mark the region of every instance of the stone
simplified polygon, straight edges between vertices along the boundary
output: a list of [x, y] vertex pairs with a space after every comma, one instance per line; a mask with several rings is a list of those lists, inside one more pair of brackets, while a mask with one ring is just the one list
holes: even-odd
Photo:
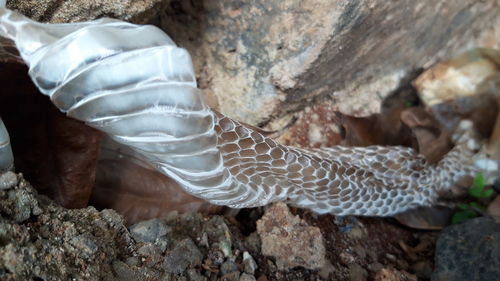
[[7, 190], [12, 188], [16, 186], [18, 182], [16, 174], [10, 171], [8, 171], [6, 172], [1, 174], [0, 177], [0, 190]]
[[253, 275], [258, 267], [257, 264], [251, 255], [246, 251], [244, 252], [243, 253], [243, 257], [244, 271], [249, 274]]
[[186, 270], [189, 267], [201, 265], [203, 255], [190, 238], [186, 238], [175, 244], [174, 248], [165, 255], [165, 259], [162, 266], [165, 271], [169, 273], [179, 274]]
[[[112, 265], [114, 271], [118, 280], [123, 281], [132, 281], [153, 280], [157, 280], [161, 277], [159, 273], [149, 268], [140, 268], [131, 267], [124, 263], [120, 261], [115, 261]], [[115, 278], [107, 280], [117, 280]]]
[[429, 280], [432, 274], [433, 270], [433, 266], [431, 261], [425, 260], [424, 261], [420, 261], [413, 264], [412, 264], [411, 268], [412, 272], [414, 272], [417, 277], [424, 279]]
[[366, 281], [368, 277], [368, 273], [363, 267], [356, 263], [353, 263], [348, 266], [349, 277], [350, 281]]
[[245, 243], [246, 247], [251, 251], [249, 252], [255, 253], [260, 252], [261, 244], [260, 238], [257, 232], [252, 232], [251, 234], [246, 237], [245, 238]]
[[152, 220], [143, 221], [131, 226], [129, 229], [131, 236], [138, 242], [145, 242], [154, 243], [160, 238], [164, 236], [169, 232], [170, 232], [170, 228], [166, 225], [159, 219], [150, 219]]
[[467, 220], [461, 223], [449, 226], [442, 231], [439, 237], [436, 245], [435, 262], [435, 269], [431, 278], [434, 281], [439, 281], [452, 280], [456, 281], [475, 280], [496, 280], [500, 274], [500, 240], [500, 223], [495, 223], [494, 219], [489, 217], [481, 217], [473, 219]]
[[245, 1], [223, 0], [213, 2], [173, 1], [161, 18], [161, 25], [179, 45], [188, 49], [192, 55], [200, 84], [205, 93], [217, 97], [220, 111], [230, 117], [254, 125], [266, 122], [271, 116], [280, 116], [288, 112], [300, 110], [316, 100], [331, 99], [344, 114], [363, 116], [379, 112], [381, 101], [407, 80], [413, 78], [418, 69], [427, 67], [439, 60], [475, 47], [499, 48], [500, 8], [494, 0], [468, 2], [440, 0], [431, 4], [408, 0], [395, 2], [379, 0], [341, 1], [316, 0], [294, 1], [267, 0]]
[[189, 281], [206, 281], [208, 280], [207, 277], [206, 277], [202, 275], [195, 269], [189, 269], [187, 272], [187, 274]]
[[236, 272], [232, 272], [224, 275], [218, 280], [225, 281], [239, 281], [240, 276], [240, 272], [238, 271], [234, 271]]
[[467, 52], [452, 59], [440, 62], [434, 65], [421, 74], [418, 78], [412, 82], [422, 100], [427, 106], [431, 106], [462, 97], [482, 94], [490, 92], [497, 93], [500, 89], [493, 86], [500, 85], [500, 50], [488, 49], [476, 49]]
[[[0, 204], [2, 207], [0, 210], [0, 214], [4, 213], [8, 218], [13, 220], [18, 223], [26, 221], [33, 215], [37, 216], [43, 212], [40, 207], [36, 197], [36, 193], [24, 179], [14, 181], [13, 176], [18, 176], [14, 174], [15, 175], [7, 176], [12, 179], [7, 179], [8, 183], [4, 181], [5, 185], [11, 186], [9, 190], [5, 190], [0, 189], [0, 194], [5, 194], [5, 196], [0, 196]], [[16, 185], [12, 186], [15, 181]], [[9, 174], [7, 173], [3, 175]]]
[[261, 250], [263, 255], [275, 257], [277, 267], [281, 270], [298, 266], [310, 269], [320, 269], [325, 263], [325, 247], [323, 243], [323, 238], [319, 228], [310, 226], [298, 217], [291, 214], [286, 204], [279, 202], [267, 209], [263, 217], [257, 221], [257, 231], [260, 236], [262, 243]]
[[392, 268], [383, 268], [375, 274], [374, 279], [376, 281], [416, 281], [418, 280], [416, 276], [407, 272], [403, 270], [399, 270]]
[[238, 266], [233, 261], [229, 260], [226, 260], [220, 267], [220, 272], [222, 275], [226, 275], [233, 272], [238, 271]]
[[89, 259], [93, 257], [98, 250], [98, 247], [95, 241], [95, 238], [88, 234], [84, 234], [73, 237], [69, 241], [69, 242], [77, 251], [79, 255], [80, 256], [86, 259]]
[[169, 2], [164, 0], [144, 0], [140, 1], [126, 0], [96, 0], [92, 1], [78, 0], [61, 1], [55, 0], [7, 0], [7, 7], [11, 9], [17, 10], [37, 21], [45, 21], [53, 23], [61, 23], [85, 21], [103, 17], [110, 17], [138, 23], [143, 23], [147, 22], [153, 18], [161, 8]]
[[256, 281], [256, 278], [252, 275], [245, 273], [244, 273], [239, 277], [239, 281]]
[[[135, 249], [126, 227], [123, 224], [123, 219], [114, 212], [110, 211], [99, 212], [93, 207], [69, 210], [61, 207], [44, 196], [39, 196], [29, 183], [18, 174], [18, 183], [16, 187], [6, 191], [0, 190], [0, 241], [0, 280], [146, 280], [145, 276], [154, 279], [153, 271], [142, 275], [147, 269], [137, 270], [118, 260], [129, 256]], [[123, 278], [119, 278], [117, 270], [122, 274]]]

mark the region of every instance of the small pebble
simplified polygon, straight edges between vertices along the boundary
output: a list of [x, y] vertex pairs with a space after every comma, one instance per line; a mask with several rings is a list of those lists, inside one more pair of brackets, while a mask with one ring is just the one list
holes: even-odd
[[161, 220], [157, 219], [153, 219], [151, 220], [143, 221], [131, 226], [130, 229], [130, 233], [134, 240], [138, 242], [148, 242], [153, 243], [159, 238], [166, 235], [170, 230], [168, 226], [164, 224]]
[[238, 271], [238, 266], [232, 261], [228, 260], [222, 264], [220, 268], [220, 271], [222, 275], [227, 275], [225, 274], [231, 273], [237, 271]]
[[244, 273], [240, 276], [239, 281], [256, 281], [256, 278], [252, 275], [245, 273]]
[[246, 251], [243, 254], [244, 271], [247, 273], [252, 275], [255, 274], [255, 270], [258, 268], [257, 264], [251, 255]]
[[238, 271], [234, 271], [236, 272], [233, 272], [223, 275], [220, 280], [225, 281], [239, 281], [240, 276], [240, 272]]

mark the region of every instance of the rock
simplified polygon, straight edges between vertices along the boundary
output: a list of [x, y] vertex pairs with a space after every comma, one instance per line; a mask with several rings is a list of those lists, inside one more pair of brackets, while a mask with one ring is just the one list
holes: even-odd
[[[0, 189], [0, 213], [18, 223], [26, 221], [33, 215], [39, 215], [42, 211], [39, 206], [36, 196], [36, 192], [28, 184], [23, 178], [18, 183], [17, 179], [17, 175], [7, 175], [11, 173], [10, 172], [3, 174], [7, 181], [3, 182], [6, 186], [10, 186], [10, 190], [4, 189]], [[13, 180], [15, 176], [16, 180]]]
[[186, 47], [192, 54], [197, 72], [200, 77], [200, 87], [206, 92], [217, 96], [221, 112], [231, 117], [254, 125], [268, 120], [270, 116], [301, 109], [315, 99], [330, 98], [335, 102], [343, 113], [360, 116], [378, 112], [382, 100], [406, 79], [413, 76], [413, 72], [449, 55], [477, 46], [494, 48], [499, 46], [498, 31], [500, 26], [499, 7], [494, 0], [469, 2], [440, 0], [430, 5], [410, 0], [391, 2], [380, 0], [344, 1], [311, 0], [301, 1], [258, 0], [250, 2], [244, 1], [223, 0], [209, 3], [173, 1], [162, 18], [162, 26], [180, 46]]
[[493, 81], [500, 81], [499, 71], [500, 65], [500, 50], [488, 49], [475, 49], [449, 60], [437, 63], [420, 75], [413, 83], [418, 92], [419, 96], [426, 105], [430, 106], [461, 97], [483, 94], [485, 92], [498, 92], [498, 88], [491, 88], [492, 85], [499, 84]]
[[0, 190], [5, 190], [10, 189], [17, 185], [18, 182], [16, 174], [10, 171], [8, 171], [6, 172], [1, 174], [0, 177]]
[[418, 280], [416, 276], [409, 273], [403, 270], [397, 270], [393, 268], [384, 268], [375, 274], [374, 281], [416, 281]]
[[15, 222], [22, 222], [30, 218], [31, 214], [32, 207], [36, 204], [36, 199], [30, 193], [25, 190], [11, 190], [8, 194], [8, 199], [13, 202], [12, 214]]
[[131, 281], [154, 280], [159, 280], [160, 276], [158, 272], [153, 270], [149, 268], [140, 268], [131, 267], [124, 263], [120, 261], [115, 261], [112, 265], [114, 271], [118, 280], [123, 281]]
[[140, 23], [145, 23], [155, 16], [157, 11], [169, 1], [161, 0], [145, 0], [141, 1], [125, 0], [99, 0], [95, 1], [75, 0], [64, 1], [50, 0], [8, 0], [7, 7], [18, 11], [38, 21], [47, 21], [53, 23], [77, 22], [82, 21], [91, 20], [102, 17], [110, 17]]
[[251, 234], [246, 237], [245, 238], [245, 244], [250, 251], [250, 252], [255, 253], [256, 253], [260, 252], [261, 244], [260, 238], [257, 232], [252, 232]]
[[98, 247], [94, 237], [88, 234], [84, 234], [73, 237], [69, 240], [69, 244], [71, 244], [75, 249], [79, 255], [80, 256], [86, 259], [89, 259], [93, 257], [98, 250]]
[[233, 272], [238, 271], [238, 266], [233, 261], [227, 260], [222, 264], [220, 268], [220, 272], [222, 275], [226, 275]]
[[286, 204], [280, 202], [273, 205], [269, 208], [261, 219], [257, 221], [257, 232], [259, 233], [262, 243], [262, 254], [268, 256], [276, 257], [276, 264], [279, 270], [301, 266], [310, 269], [320, 269], [325, 263], [325, 248], [323, 242], [323, 238], [319, 228], [308, 226], [306, 222], [302, 220], [297, 216], [293, 216], [290, 212]]
[[132, 237], [138, 242], [145, 242], [154, 243], [160, 238], [164, 236], [169, 232], [170, 232], [170, 228], [166, 225], [159, 219], [150, 219], [152, 220], [143, 221], [131, 226], [129, 230]]
[[194, 243], [190, 238], [187, 238], [182, 240], [175, 244], [174, 248], [165, 255], [165, 259], [162, 266], [166, 272], [177, 274], [179, 274], [186, 270], [189, 267], [201, 265], [203, 257], [202, 253], [199, 250]]
[[348, 268], [350, 281], [366, 281], [368, 276], [368, 272], [362, 267], [358, 264], [357, 263], [353, 263], [348, 266]]
[[414, 272], [417, 277], [420, 278], [424, 279], [429, 280], [431, 276], [433, 270], [433, 266], [431, 261], [427, 260], [423, 261], [420, 261], [415, 263], [411, 266], [412, 272]]
[[229, 257], [232, 256], [232, 238], [228, 227], [225, 222], [223, 217], [219, 216], [213, 216], [209, 221], [204, 224], [203, 229], [203, 233], [207, 233], [208, 239], [211, 241], [216, 241], [218, 247], [225, 257]]
[[239, 281], [240, 276], [240, 272], [238, 271], [237, 271], [223, 275], [220, 279], [222, 281]]
[[202, 275], [195, 269], [189, 269], [187, 272], [187, 274], [189, 281], [206, 281], [208, 280], [207, 277], [206, 277]]
[[479, 218], [471, 219], [459, 224], [449, 226], [442, 231], [437, 241], [435, 257], [435, 269], [431, 279], [434, 281], [455, 280], [453, 281], [470, 280], [496, 280], [500, 274], [500, 239], [500, 224], [495, 222], [491, 217], [480, 217]]
[[249, 274], [254, 275], [257, 268], [258, 268], [257, 264], [251, 255], [246, 251], [244, 252], [243, 253], [243, 257], [244, 271]]
[[256, 278], [252, 275], [245, 273], [244, 273], [239, 277], [239, 281], [256, 281]]
[[[122, 219], [113, 211], [109, 210], [101, 212], [92, 207], [72, 210], [68, 210], [61, 207], [44, 197], [40, 197], [19, 173], [17, 185], [6, 191], [0, 190], [0, 248], [0, 280], [12, 281], [17, 280], [113, 280], [115, 271], [112, 265], [121, 257], [128, 257], [131, 239]], [[127, 272], [128, 280], [135, 280]]]

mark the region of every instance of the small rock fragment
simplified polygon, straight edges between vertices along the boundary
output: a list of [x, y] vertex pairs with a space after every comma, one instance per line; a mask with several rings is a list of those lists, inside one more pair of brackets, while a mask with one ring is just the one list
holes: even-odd
[[258, 267], [257, 264], [251, 255], [246, 251], [243, 254], [244, 271], [249, 274], [253, 275]]
[[418, 280], [416, 276], [407, 272], [403, 270], [398, 270], [391, 268], [384, 268], [375, 274], [374, 281], [416, 281]]
[[245, 273], [244, 273], [240, 276], [239, 281], [256, 281], [256, 278], [252, 275]]
[[18, 223], [23, 222], [30, 218], [34, 210], [39, 210], [38, 204], [37, 200], [32, 193], [24, 189], [16, 189], [8, 191], [8, 200], [12, 202], [12, 208], [10, 211], [13, 220]]
[[130, 231], [131, 236], [138, 242], [146, 242], [153, 243], [159, 238], [166, 235], [170, 230], [168, 226], [164, 224], [161, 220], [157, 219], [150, 219], [152, 220], [143, 221], [131, 226]]
[[325, 262], [325, 248], [323, 242], [323, 238], [319, 228], [309, 226], [297, 216], [293, 216], [289, 211], [288, 207], [284, 203], [280, 202], [271, 206], [257, 223], [257, 231], [261, 237], [262, 245], [262, 254], [276, 258], [276, 264], [280, 270], [300, 266], [310, 269], [317, 269], [322, 267]]
[[165, 261], [163, 263], [163, 267], [166, 272], [172, 273], [179, 274], [186, 270], [188, 267], [193, 266], [201, 265], [203, 257], [202, 253], [198, 249], [195, 244], [190, 238], [187, 238], [182, 240], [175, 245], [174, 249], [168, 252], [165, 257]]
[[238, 266], [233, 262], [229, 260], [221, 264], [220, 271], [222, 275], [226, 275], [233, 272], [238, 271]]
[[158, 280], [159, 276], [158, 272], [146, 267], [147, 268], [134, 268], [129, 266], [123, 262], [119, 261], [115, 261], [112, 265], [116, 275], [117, 279], [121, 281], [133, 281], [154, 280]]
[[187, 274], [189, 281], [206, 281], [208, 280], [207, 277], [206, 277], [202, 275], [195, 269], [189, 269], [187, 272]]
[[98, 251], [98, 247], [94, 240], [94, 238], [87, 234], [83, 234], [72, 238], [69, 242], [72, 246], [76, 248], [78, 255], [86, 259], [92, 258], [94, 254]]
[[411, 266], [412, 272], [414, 272], [417, 277], [428, 280], [431, 278], [432, 270], [433, 272], [433, 267], [431, 263], [431, 261], [425, 260], [426, 261], [421, 261], [417, 262]]
[[6, 172], [1, 174], [0, 177], [0, 190], [7, 190], [12, 188], [16, 186], [18, 182], [17, 175], [14, 173], [10, 171], [8, 171]]
[[436, 64], [419, 76], [413, 83], [418, 92], [420, 97], [425, 104], [430, 106], [460, 97], [481, 94], [485, 89], [485, 83], [489, 77], [493, 77], [498, 71], [500, 63], [500, 51], [492, 49], [474, 49], [450, 60], [441, 62]]
[[261, 243], [260, 238], [257, 232], [252, 232], [250, 235], [245, 238], [245, 244], [250, 251], [250, 252], [255, 253], [261, 252], [260, 251], [261, 247]]
[[220, 280], [223, 281], [239, 281], [240, 276], [240, 272], [238, 271], [234, 271], [236, 272], [229, 273], [225, 275], [222, 276]]
[[366, 281], [368, 276], [368, 272], [362, 267], [358, 264], [357, 263], [353, 263], [348, 266], [349, 275], [350, 281]]

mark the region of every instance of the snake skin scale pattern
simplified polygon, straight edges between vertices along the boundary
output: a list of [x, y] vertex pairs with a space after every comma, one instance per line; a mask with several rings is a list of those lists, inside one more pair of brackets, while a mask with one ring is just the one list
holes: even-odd
[[111, 19], [103, 19], [87, 23], [51, 25], [34, 22], [17, 13], [0, 7], [0, 35], [14, 41], [23, 59], [30, 66], [29, 74], [42, 93], [48, 96], [57, 107], [68, 115], [106, 133], [118, 143], [132, 149], [165, 174], [175, 180], [189, 193], [215, 204], [239, 208], [260, 206], [277, 201], [283, 201], [321, 213], [344, 215], [389, 216], [418, 206], [433, 205], [442, 191], [448, 190], [456, 181], [475, 172], [471, 162], [472, 150], [468, 148], [467, 141], [461, 141], [438, 165], [431, 165], [410, 148], [373, 146], [369, 147], [337, 147], [306, 150], [282, 145], [251, 127], [212, 111], [204, 102], [196, 81], [189, 54], [184, 49], [178, 48], [168, 36], [154, 26], [135, 25]]
[[341, 146], [308, 150], [284, 146], [236, 121], [218, 114], [218, 121], [215, 128], [219, 139], [218, 146], [224, 159], [224, 163], [234, 180], [235, 190], [246, 195], [230, 205], [237, 207], [259, 206], [273, 201], [284, 200], [296, 206], [311, 209], [318, 213], [330, 213], [341, 215], [389, 216], [419, 206], [429, 206], [435, 203], [441, 190], [446, 190], [461, 178], [475, 173], [475, 169], [467, 164], [473, 154], [465, 142], [458, 145], [437, 165], [431, 165], [411, 148], [378, 146], [360, 147], [345, 147]]

